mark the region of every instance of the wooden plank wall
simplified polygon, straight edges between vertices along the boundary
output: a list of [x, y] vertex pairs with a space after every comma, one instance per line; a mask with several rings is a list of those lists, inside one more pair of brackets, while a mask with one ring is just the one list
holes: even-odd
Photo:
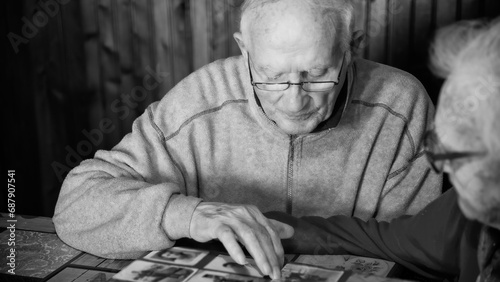
[[[132, 122], [151, 102], [159, 99], [180, 80], [193, 71], [206, 64], [218, 59], [239, 54], [239, 49], [233, 38], [233, 34], [238, 28], [238, 8], [244, 0], [88, 0], [80, 2], [85, 39], [84, 46], [87, 62], [87, 90], [92, 94], [90, 124], [97, 128], [100, 121], [106, 117], [111, 118], [117, 129], [110, 133], [105, 140], [98, 148], [109, 148], [130, 130]], [[491, 17], [500, 14], [499, 0], [353, 0], [356, 16], [356, 28], [365, 31], [366, 36], [360, 56], [407, 70], [423, 80], [432, 80], [426, 68], [426, 59], [429, 41], [435, 29], [457, 20], [487, 16]], [[128, 110], [117, 111], [125, 105], [124, 96], [133, 96], [134, 88], [142, 86], [142, 81], [149, 73], [147, 69], [169, 74], [160, 86], [148, 91], [146, 97], [135, 106], [128, 106]]]
[[[20, 210], [26, 213], [51, 216], [61, 181], [61, 175], [74, 166], [75, 158], [90, 158], [97, 149], [109, 149], [130, 131], [133, 120], [142, 113], [147, 105], [160, 98], [179, 81], [194, 70], [217, 59], [240, 54], [232, 35], [238, 28], [238, 8], [243, 0], [65, 0], [59, 11], [49, 18], [48, 23], [26, 44], [22, 44], [20, 55], [12, 52], [7, 65], [13, 68], [8, 77], [15, 92], [13, 106], [9, 111], [12, 117], [22, 121], [15, 133], [20, 136], [8, 141], [11, 146], [27, 145], [28, 139], [37, 145], [25, 150], [6, 153], [8, 162], [20, 168], [20, 173], [32, 174], [30, 185], [35, 193], [23, 192], [27, 195], [39, 195], [42, 203], [28, 204]], [[461, 19], [500, 16], [500, 0], [353, 0], [356, 16], [356, 27], [365, 31], [366, 37], [359, 56], [404, 69], [414, 74], [424, 83], [432, 97], [436, 98], [440, 83], [427, 71], [426, 62], [429, 40], [436, 28]], [[22, 17], [32, 18], [46, 0], [7, 1], [6, 29], [20, 33], [23, 24]], [[105, 120], [108, 130], [99, 130]], [[58, 173], [54, 167], [55, 162], [60, 165]], [[23, 113], [28, 108], [29, 114]]]
[[133, 120], [141, 114], [147, 105], [160, 98], [181, 79], [191, 72], [191, 57], [189, 31], [189, 12], [186, 1], [145, 0], [141, 1], [123, 0], [80, 1], [85, 39], [84, 46], [87, 57], [86, 71], [87, 75], [87, 87], [93, 96], [91, 108], [90, 124], [99, 129], [99, 122], [110, 117], [115, 129], [108, 133], [104, 142], [98, 144], [96, 148], [109, 148], [130, 131]]
[[[16, 213], [51, 215], [55, 204], [61, 183], [52, 169], [52, 164], [55, 160], [66, 164], [66, 146], [74, 144], [82, 139], [81, 130], [88, 127], [87, 114], [89, 107], [87, 102], [89, 93], [85, 90], [85, 56], [81, 47], [84, 40], [81, 31], [80, 10], [77, 2], [65, 1], [64, 5], [57, 4], [48, 6], [37, 0], [3, 1], [6, 33], [19, 39], [6, 46], [6, 66], [4, 94], [8, 102], [3, 104], [10, 131], [4, 142], [3, 152], [6, 158], [1, 160], [7, 169], [16, 171], [15, 179], [16, 183]], [[67, 167], [77, 162], [71, 159]], [[7, 205], [2, 205], [2, 211], [6, 211]], [[2, 201], [6, 194], [1, 192]]]

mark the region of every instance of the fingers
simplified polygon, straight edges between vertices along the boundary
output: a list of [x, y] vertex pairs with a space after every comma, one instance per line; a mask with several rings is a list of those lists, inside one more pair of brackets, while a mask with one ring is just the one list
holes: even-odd
[[269, 235], [269, 239], [270, 247], [267, 251], [268, 257], [271, 263], [275, 262], [277, 263], [276, 267], [279, 269], [281, 268], [284, 257], [284, 253], [278, 233], [274, 227], [267, 218], [262, 215], [258, 210], [257, 218], [258, 222], [262, 224], [265, 229], [264, 234]]
[[278, 233], [278, 235], [281, 239], [285, 239], [290, 238], [294, 235], [294, 228], [291, 226], [285, 223], [280, 222], [273, 219], [268, 219], [276, 232]]
[[267, 254], [269, 259], [272, 266], [273, 271], [275, 279], [279, 279], [281, 271], [280, 270], [282, 267], [284, 263], [284, 251], [279, 237], [275, 231], [268, 225], [267, 227], [268, 231], [271, 235], [270, 239], [271, 239], [272, 248], [267, 249]]
[[284, 252], [279, 235], [276, 231], [274, 227], [271, 223], [257, 208], [252, 206], [250, 209], [253, 215], [256, 220], [263, 228], [259, 229], [260, 233], [258, 238], [260, 242], [261, 250], [263, 250], [269, 264], [271, 268], [271, 272], [269, 273], [272, 278], [277, 279], [280, 277], [281, 272], [280, 270], [284, 262]]
[[235, 235], [231, 229], [230, 227], [224, 226], [219, 229], [217, 233], [217, 238], [218, 236], [219, 240], [224, 246], [230, 256], [238, 263], [242, 265], [246, 264], [246, 259], [243, 251], [237, 241], [235, 237]]
[[294, 232], [293, 227], [275, 220], [270, 219], [266, 219], [267, 223], [266, 228], [268, 228], [269, 232], [272, 236], [271, 237], [274, 249], [274, 252], [278, 258], [279, 266], [275, 269], [280, 275], [280, 270], [284, 263], [284, 255], [285, 255], [283, 247], [281, 243], [281, 239], [288, 238], [292, 237]]
[[266, 228], [271, 236], [271, 240], [273, 245], [274, 253], [276, 256], [278, 260], [278, 264], [277, 266], [279, 270], [283, 266], [284, 260], [284, 250], [281, 243], [280, 237], [278, 233], [274, 227], [273, 228], [272, 224], [268, 223], [266, 226]]
[[267, 236], [261, 231], [266, 229], [260, 226], [259, 230], [255, 227], [250, 229], [248, 226], [238, 226], [235, 230], [240, 241], [242, 243], [253, 258], [255, 260], [256, 264], [261, 271], [263, 273], [270, 276], [274, 279], [275, 277], [274, 269], [278, 263], [275, 254], [274, 257], [270, 254], [274, 248], [269, 236]]
[[[236, 239], [246, 246], [246, 248], [250, 254], [254, 259], [257, 266], [264, 275], [268, 275], [273, 279], [279, 279], [280, 275], [280, 266], [276, 262], [276, 258], [273, 263], [268, 257], [273, 253], [273, 248], [272, 243], [269, 237], [267, 237], [268, 243], [263, 243], [261, 234], [245, 226], [239, 225], [241, 226], [233, 226], [234, 230], [228, 226], [223, 226], [216, 232], [217, 236], [228, 252], [231, 257], [238, 263], [243, 265], [247, 263], [245, 256], [241, 248]], [[264, 248], [262, 247], [266, 244], [268, 247]]]
[[269, 220], [254, 206], [236, 206], [218, 203], [200, 203], [195, 210], [190, 225], [190, 234], [192, 238], [200, 242], [204, 242], [213, 239], [219, 239], [233, 259], [240, 264], [245, 264], [245, 256], [238, 242], [242, 243], [253, 258], [261, 272], [269, 276], [274, 279], [280, 278], [281, 274], [280, 270], [284, 260], [284, 252], [281, 244], [280, 237], [286, 238], [293, 234], [293, 228], [285, 224]]

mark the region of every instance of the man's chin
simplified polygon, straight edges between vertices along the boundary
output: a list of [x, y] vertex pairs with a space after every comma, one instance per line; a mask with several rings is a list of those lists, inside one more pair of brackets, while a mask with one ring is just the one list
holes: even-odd
[[316, 122], [311, 120], [299, 121], [281, 120], [283, 121], [277, 122], [278, 127], [287, 134], [290, 135], [300, 135], [307, 134], [311, 132], [316, 128], [317, 124]]

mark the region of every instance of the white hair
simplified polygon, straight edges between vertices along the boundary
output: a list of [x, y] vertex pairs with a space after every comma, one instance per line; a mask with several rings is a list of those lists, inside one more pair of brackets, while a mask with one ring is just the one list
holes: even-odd
[[[464, 98], [477, 106], [472, 116], [476, 124], [472, 125], [477, 128], [487, 146], [500, 156], [500, 17], [490, 22], [477, 20], [473, 21], [462, 21], [441, 29], [437, 32], [430, 52], [430, 68], [438, 76], [446, 78], [453, 83], [468, 96]], [[451, 105], [439, 105], [445, 107]]]
[[[350, 47], [354, 25], [353, 7], [350, 0], [301, 0], [310, 6], [312, 10], [318, 13], [325, 22], [325, 30], [332, 33], [329, 35], [335, 35], [335, 38], [342, 52], [350, 51]], [[241, 6], [240, 11], [240, 30], [243, 34], [243, 29], [241, 25], [241, 20], [245, 14], [253, 11], [251, 20], [258, 20], [259, 18], [258, 9], [262, 8], [269, 4], [275, 3], [284, 0], [245, 0]]]

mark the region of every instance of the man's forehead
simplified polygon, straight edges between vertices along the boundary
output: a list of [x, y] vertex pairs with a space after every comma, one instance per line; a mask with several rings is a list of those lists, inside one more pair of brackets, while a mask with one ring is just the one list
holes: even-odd
[[275, 3], [264, 5], [245, 13], [242, 19], [242, 31], [247, 38], [253, 41], [259, 41], [255, 44], [266, 44], [278, 48], [292, 48], [295, 46], [299, 47], [314, 44], [323, 43], [325, 37], [332, 37], [332, 32], [324, 22], [317, 9], [313, 9], [303, 1], [289, 0], [291, 1], [279, 1]]
[[290, 62], [285, 55], [282, 60], [274, 60], [272, 61], [266, 60], [255, 62], [253, 62], [253, 67], [259, 71], [269, 73], [279, 73], [287, 70], [290, 71], [299, 71], [320, 70], [327, 69], [335, 66], [331, 55], [323, 60], [318, 60], [315, 62], [313, 61], [310, 63], [298, 66], [294, 66], [294, 69], [289, 69], [291, 65], [295, 64], [289, 64]]

